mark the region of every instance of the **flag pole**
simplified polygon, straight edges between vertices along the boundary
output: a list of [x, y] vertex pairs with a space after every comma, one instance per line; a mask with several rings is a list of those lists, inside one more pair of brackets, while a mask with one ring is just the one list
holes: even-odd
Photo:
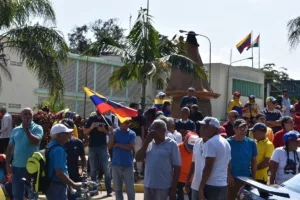
[[[252, 68], [254, 68], [254, 62], [253, 51], [253, 47], [251, 48], [252, 50]], [[253, 43], [253, 31], [251, 31], [251, 46]]]
[[260, 70], [260, 44], [261, 46], [260, 42], [261, 38], [260, 40], [260, 33], [259, 35], [259, 39], [258, 43], [259, 47], [258, 52], [259, 56], [258, 54], [258, 64]]

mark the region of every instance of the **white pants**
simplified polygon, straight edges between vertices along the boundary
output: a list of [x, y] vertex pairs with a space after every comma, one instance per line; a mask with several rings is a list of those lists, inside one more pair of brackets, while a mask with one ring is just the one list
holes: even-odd
[[[142, 146], [142, 142], [143, 144], [141, 137], [142, 136], [136, 136], [136, 140], [135, 143], [134, 148], [135, 154]], [[137, 172], [140, 173], [143, 171], [143, 162], [136, 162]]]

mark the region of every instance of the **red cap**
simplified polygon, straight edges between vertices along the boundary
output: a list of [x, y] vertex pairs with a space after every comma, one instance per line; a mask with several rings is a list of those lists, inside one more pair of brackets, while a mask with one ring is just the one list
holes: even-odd
[[189, 132], [185, 137], [185, 141], [189, 142], [188, 143], [188, 144], [193, 145], [194, 145], [196, 141], [199, 137], [198, 134], [197, 134], [194, 132]]
[[235, 96], [239, 96], [237, 97], [241, 96], [241, 93], [237, 91], [236, 92], [235, 91], [233, 95]]
[[227, 137], [226, 129], [225, 128], [221, 126], [219, 129], [219, 134], [222, 136], [226, 136]]

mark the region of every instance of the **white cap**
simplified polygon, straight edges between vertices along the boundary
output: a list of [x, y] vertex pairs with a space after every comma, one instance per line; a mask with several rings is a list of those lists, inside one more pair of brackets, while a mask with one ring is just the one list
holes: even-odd
[[161, 91], [161, 93], [160, 91], [157, 95], [158, 97], [167, 95], [165, 93]]
[[217, 119], [213, 117], [205, 117], [201, 122], [200, 120], [200, 124], [203, 125], [208, 125], [213, 126], [218, 129], [220, 128], [220, 124], [218, 120], [219, 119]]
[[73, 132], [74, 129], [68, 129], [65, 125], [61, 124], [57, 124], [55, 125], [51, 128], [50, 135], [55, 135], [61, 133], [66, 133]]

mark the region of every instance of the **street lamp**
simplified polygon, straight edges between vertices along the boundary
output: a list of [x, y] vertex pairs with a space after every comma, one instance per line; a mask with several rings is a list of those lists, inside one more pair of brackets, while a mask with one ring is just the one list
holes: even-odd
[[246, 58], [234, 61], [230, 63], [230, 67], [233, 63], [235, 63], [246, 60], [253, 60], [253, 57], [250, 57]]
[[[211, 87], [211, 39], [210, 41], [209, 37], [206, 36], [201, 34], [194, 33], [196, 37], [197, 36], [200, 36], [206, 38], [209, 42], [209, 83]], [[181, 33], [187, 33], [187, 31], [181, 30], [178, 31]]]

